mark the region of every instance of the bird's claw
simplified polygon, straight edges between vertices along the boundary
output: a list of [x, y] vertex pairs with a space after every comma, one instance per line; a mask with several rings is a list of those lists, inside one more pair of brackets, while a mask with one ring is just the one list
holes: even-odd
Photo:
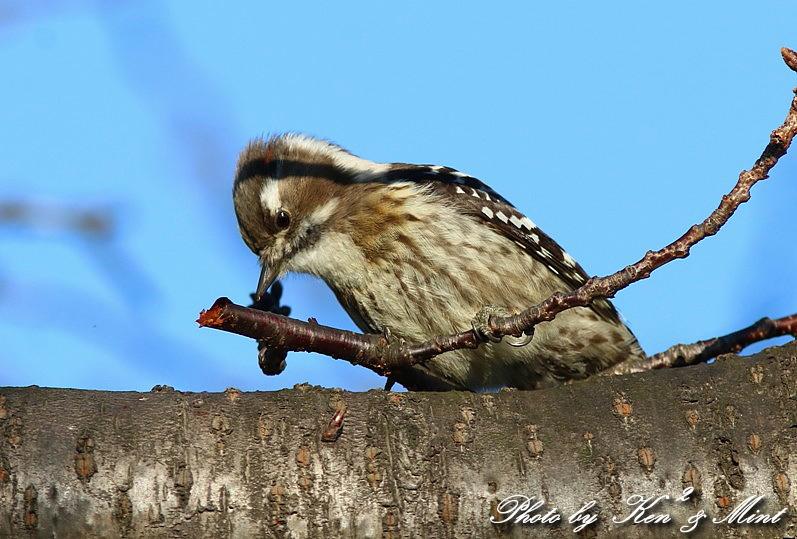
[[472, 327], [480, 339], [486, 342], [497, 343], [501, 341], [503, 336], [499, 334], [494, 333], [490, 327], [489, 323], [491, 317], [495, 316], [504, 317], [511, 315], [506, 309], [498, 306], [490, 305], [482, 308], [475, 316], [471, 322]]
[[382, 329], [382, 335], [386, 342], [389, 343], [392, 341], [392, 332], [390, 328], [391, 327], [385, 326]]
[[[514, 347], [521, 347], [525, 346], [530, 343], [534, 335], [534, 330], [533, 326], [530, 330], [526, 330], [521, 337], [517, 338], [513, 337], [507, 337], [507, 343]], [[516, 338], [518, 340], [512, 340]]]

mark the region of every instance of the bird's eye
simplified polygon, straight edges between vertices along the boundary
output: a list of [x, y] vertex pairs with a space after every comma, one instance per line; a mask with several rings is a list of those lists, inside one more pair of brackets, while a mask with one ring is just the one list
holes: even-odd
[[277, 212], [275, 219], [275, 224], [277, 228], [281, 229], [285, 229], [289, 227], [291, 220], [290, 213], [283, 209], [282, 209]]

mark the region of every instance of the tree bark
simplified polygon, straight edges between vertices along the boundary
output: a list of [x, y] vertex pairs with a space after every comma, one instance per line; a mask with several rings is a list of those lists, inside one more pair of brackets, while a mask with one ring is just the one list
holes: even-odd
[[[146, 393], [0, 387], [0, 537], [680, 537], [679, 528], [701, 509], [708, 515], [689, 537], [783, 537], [796, 535], [795, 455], [797, 448], [797, 344], [791, 343], [747, 358], [723, 357], [713, 364], [589, 380], [556, 389], [478, 394], [459, 392], [436, 393], [350, 392], [306, 386], [275, 392], [186, 393], [168, 389]], [[556, 523], [491, 524], [490, 517], [503, 520], [498, 503], [511, 495], [533, 496], [548, 503], [528, 516], [555, 510], [562, 518]], [[670, 495], [645, 514], [670, 514], [669, 524], [614, 524], [634, 512], [626, 501], [631, 495], [655, 496]], [[713, 524], [754, 494], [765, 496], [747, 515], [783, 513], [776, 524]], [[567, 518], [592, 499], [599, 519], [576, 535]], [[321, 442], [321, 434], [342, 403], [347, 407], [341, 436], [334, 442]], [[695, 489], [687, 502], [674, 501], [689, 485]]]

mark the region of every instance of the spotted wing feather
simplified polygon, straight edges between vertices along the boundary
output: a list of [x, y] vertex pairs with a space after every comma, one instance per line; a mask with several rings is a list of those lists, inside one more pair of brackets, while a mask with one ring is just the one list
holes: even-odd
[[[439, 192], [453, 201], [466, 213], [483, 220], [497, 232], [510, 239], [532, 257], [543, 264], [559, 277], [566, 289], [573, 290], [583, 285], [589, 277], [582, 267], [551, 238], [519, 211], [507, 200], [486, 184], [477, 179], [447, 167], [424, 165], [418, 166], [395, 164], [393, 169], [387, 175], [390, 181], [412, 181], [429, 184]], [[590, 307], [598, 314], [610, 321], [619, 321], [619, 315], [611, 304], [604, 300], [598, 300]]]

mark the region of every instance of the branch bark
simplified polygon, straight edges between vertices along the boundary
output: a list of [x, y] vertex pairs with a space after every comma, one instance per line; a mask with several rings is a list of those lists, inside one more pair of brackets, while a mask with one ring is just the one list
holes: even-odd
[[[574, 537], [566, 517], [593, 499], [599, 519], [584, 532], [587, 537], [622, 537], [681, 536], [677, 529], [701, 509], [709, 515], [689, 537], [784, 537], [797, 533], [795, 470], [797, 405], [797, 342], [747, 358], [728, 358], [706, 365], [612, 377], [597, 377], [557, 389], [476, 394], [463, 392], [434, 393], [350, 392], [306, 386], [270, 393], [184, 393], [165, 388], [145, 394], [37, 388], [0, 388], [0, 537]], [[555, 507], [565, 517], [557, 524], [494, 525], [489, 522], [503, 498], [519, 494], [546, 499], [544, 512]], [[788, 510], [777, 524], [733, 525], [711, 523], [752, 495], [765, 497], [755, 509], [768, 514]], [[649, 512], [670, 514], [670, 524], [614, 524], [633, 511], [625, 501], [632, 495], [672, 497]], [[689, 502], [673, 502], [688, 485], [696, 489]]]
[[647, 370], [692, 365], [706, 362], [723, 354], [737, 353], [754, 343], [781, 336], [789, 335], [797, 337], [797, 313], [778, 319], [762, 318], [750, 326], [724, 336], [700, 341], [690, 344], [677, 344], [664, 351], [643, 360], [633, 360], [624, 362], [599, 374], [606, 375], [628, 374]]

